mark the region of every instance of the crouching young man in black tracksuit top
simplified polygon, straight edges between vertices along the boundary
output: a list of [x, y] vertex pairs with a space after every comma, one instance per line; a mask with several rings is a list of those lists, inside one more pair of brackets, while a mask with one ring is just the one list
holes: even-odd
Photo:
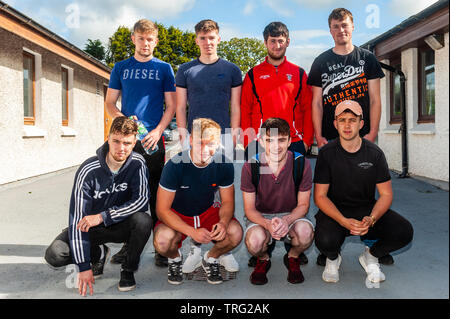
[[[93, 291], [94, 278], [103, 274], [103, 267], [109, 255], [109, 248], [104, 244], [109, 242], [120, 243], [128, 242], [126, 261], [122, 264], [120, 281], [118, 287], [119, 291], [128, 291], [134, 289], [136, 285], [133, 272], [137, 270], [141, 254], [150, 236], [152, 227], [152, 221], [148, 212], [149, 202], [148, 169], [142, 156], [132, 151], [136, 143], [137, 124], [133, 121], [122, 116], [115, 118], [112, 124], [107, 142], [97, 150], [97, 156], [92, 157], [85, 161], [76, 172], [70, 205], [69, 227], [64, 230], [52, 243], [46, 250], [45, 257], [47, 263], [54, 267], [59, 267], [74, 263], [79, 269], [78, 290], [85, 297], [88, 286], [91, 296]], [[103, 245], [103, 258], [100, 246]]]

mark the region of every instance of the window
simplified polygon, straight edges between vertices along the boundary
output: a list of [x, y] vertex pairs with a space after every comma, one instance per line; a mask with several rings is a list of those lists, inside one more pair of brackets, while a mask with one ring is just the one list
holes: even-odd
[[34, 56], [28, 53], [24, 52], [23, 55], [23, 90], [24, 112], [24, 124], [29, 125], [35, 125], [35, 60]]
[[[401, 104], [401, 89], [400, 76], [396, 73], [390, 71], [390, 124], [397, 124], [401, 122], [402, 115]], [[398, 70], [401, 70], [401, 60], [400, 56], [396, 56], [390, 60], [390, 65]]]
[[433, 122], [435, 121], [435, 55], [434, 50], [427, 46], [424, 46], [419, 49], [419, 73], [419, 102], [418, 123], [422, 123]]
[[69, 111], [68, 113], [69, 107], [69, 100], [68, 79], [68, 70], [62, 66], [61, 71], [61, 84], [62, 104], [62, 125], [64, 126], [68, 126], [69, 116]]

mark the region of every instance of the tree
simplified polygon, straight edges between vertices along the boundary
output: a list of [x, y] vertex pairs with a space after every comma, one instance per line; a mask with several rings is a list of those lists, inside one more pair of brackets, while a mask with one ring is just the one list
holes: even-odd
[[161, 24], [157, 23], [159, 31], [158, 34], [159, 42], [154, 52], [154, 56], [170, 64], [175, 72], [177, 71], [179, 66], [199, 56], [200, 52], [198, 47], [195, 43], [195, 33], [186, 31], [184, 32], [179, 29], [172, 26], [166, 28]]
[[105, 48], [99, 39], [94, 40], [88, 39], [87, 43], [86, 43], [84, 51], [101, 61], [105, 60]]
[[247, 73], [249, 69], [263, 61], [266, 55], [266, 48], [264, 45], [263, 41], [253, 38], [233, 38], [228, 41], [224, 41], [219, 44], [218, 49], [218, 55], [231, 62], [236, 64], [241, 70], [243, 74]]
[[124, 26], [119, 26], [116, 32], [109, 38], [108, 49], [105, 60], [109, 67], [113, 68], [114, 64], [123, 60], [129, 58], [134, 55], [135, 49], [131, 39], [131, 30]]

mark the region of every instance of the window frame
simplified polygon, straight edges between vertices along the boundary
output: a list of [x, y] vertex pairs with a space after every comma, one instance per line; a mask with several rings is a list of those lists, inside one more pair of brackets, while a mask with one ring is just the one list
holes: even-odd
[[435, 115], [426, 115], [422, 113], [423, 99], [423, 90], [426, 85], [423, 81], [423, 63], [422, 54], [427, 51], [433, 52], [434, 56], [434, 77], [436, 73], [435, 66], [436, 66], [435, 61], [435, 51], [426, 44], [419, 46], [418, 51], [418, 108], [418, 116], [417, 123], [421, 124], [424, 123], [435, 123]]
[[[394, 92], [395, 84], [395, 76], [400, 76], [394, 72], [390, 72], [390, 83], [389, 87], [390, 103], [390, 124], [401, 124], [402, 118], [402, 114], [398, 115], [394, 115], [394, 101], [395, 101], [394, 97], [395, 91]], [[389, 64], [393, 67], [397, 67], [395, 66], [399, 65], [401, 66], [401, 54], [397, 54], [390, 58]]]
[[[23, 60], [23, 62], [25, 58], [30, 58], [31, 60], [32, 82], [32, 100], [33, 116], [25, 116], [25, 109], [24, 110], [24, 124], [27, 125], [35, 125], [36, 119], [36, 91], [36, 64], [35, 57], [33, 54], [23, 51], [23, 56], [22, 54]], [[23, 101], [24, 105], [25, 108], [25, 106], [25, 101]], [[25, 87], [23, 87], [23, 90], [25, 90]]]
[[[66, 87], [65, 93], [66, 99], [66, 103], [65, 108], [66, 106], [66, 111], [67, 119], [62, 118], [62, 125], [64, 126], [68, 126], [69, 122], [69, 70], [66, 68], [62, 66], [61, 67], [61, 75], [63, 76], [65, 73]], [[61, 76], [61, 78], [61, 94], [63, 89], [62, 83], [63, 85], [62, 78]], [[65, 105], [61, 105], [62, 109], [64, 106]]]

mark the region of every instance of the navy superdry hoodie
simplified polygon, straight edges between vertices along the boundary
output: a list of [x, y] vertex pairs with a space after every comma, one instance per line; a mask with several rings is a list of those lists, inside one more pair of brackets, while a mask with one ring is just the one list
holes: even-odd
[[76, 173], [70, 202], [69, 231], [70, 249], [73, 257], [73, 262], [78, 265], [80, 272], [91, 269], [89, 233], [77, 229], [77, 225], [84, 216], [98, 214], [102, 215], [105, 227], [122, 221], [134, 213], [139, 212], [148, 212], [149, 192], [148, 180], [149, 174], [143, 157], [139, 154], [132, 152], [116, 175], [112, 173], [106, 163], [106, 156], [110, 147], [107, 142], [96, 151], [97, 155], [86, 160], [79, 168]]

